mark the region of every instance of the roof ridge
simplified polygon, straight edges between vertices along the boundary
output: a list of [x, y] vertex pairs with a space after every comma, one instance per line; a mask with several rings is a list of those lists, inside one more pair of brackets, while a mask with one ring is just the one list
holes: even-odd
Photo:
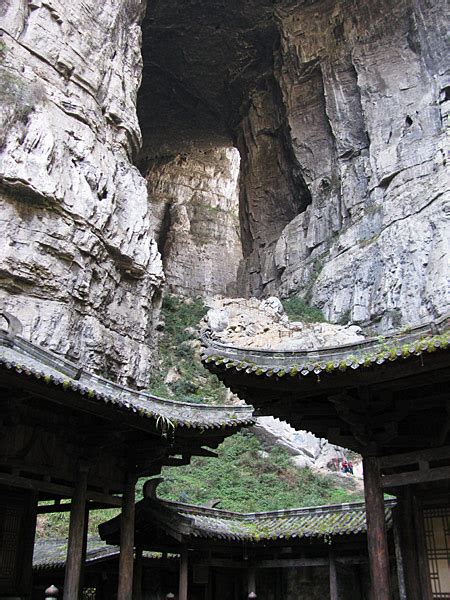
[[31, 357], [39, 360], [45, 365], [83, 386], [83, 384], [87, 386], [96, 382], [105, 388], [105, 393], [108, 389], [126, 393], [139, 398], [148, 399], [167, 406], [180, 406], [194, 408], [202, 412], [208, 412], [212, 410], [231, 410], [236, 413], [251, 414], [252, 408], [247, 405], [212, 405], [182, 401], [159, 397], [145, 391], [139, 390], [122, 385], [97, 375], [69, 360], [55, 353], [20, 336], [11, 337], [5, 330], [0, 329], [0, 348], [7, 348], [14, 349]]
[[[270, 518], [277, 517], [294, 516], [306, 514], [323, 514], [335, 512], [348, 512], [365, 509], [365, 501], [346, 503], [323, 505], [305, 507], [289, 508], [269, 511], [253, 512], [243, 513], [216, 508], [212, 508], [199, 505], [195, 505], [167, 500], [157, 499], [156, 501], [169, 508], [177, 509], [178, 512], [184, 512], [194, 514], [227, 517], [249, 521], [255, 520], [255, 518]], [[385, 507], [396, 506], [396, 499], [384, 500]]]
[[[261, 356], [277, 354], [294, 357], [303, 355], [306, 356], [337, 353], [343, 350], [360, 349], [370, 348], [384, 345], [390, 341], [396, 341], [401, 342], [415, 339], [418, 335], [431, 333], [434, 335], [437, 328], [441, 325], [450, 326], [450, 312], [449, 312], [436, 319], [413, 327], [407, 332], [402, 332], [398, 330], [386, 335], [370, 337], [355, 343], [343, 344], [339, 346], [328, 346], [307, 350], [286, 350], [267, 348], [257, 348], [237, 346], [213, 339], [209, 329], [204, 329], [200, 334], [200, 339], [204, 348], [237, 351]], [[381, 343], [379, 337], [384, 337]]]

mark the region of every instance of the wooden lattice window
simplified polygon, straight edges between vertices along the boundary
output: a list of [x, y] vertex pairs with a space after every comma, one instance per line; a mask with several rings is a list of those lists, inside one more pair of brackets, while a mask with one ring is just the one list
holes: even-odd
[[433, 600], [445, 600], [450, 599], [450, 506], [445, 507], [427, 508], [423, 510], [427, 557]]

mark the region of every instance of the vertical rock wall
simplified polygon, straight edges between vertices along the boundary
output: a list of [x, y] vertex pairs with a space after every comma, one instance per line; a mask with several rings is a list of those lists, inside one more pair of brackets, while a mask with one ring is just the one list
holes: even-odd
[[[270, 161], [279, 174], [273, 176], [272, 195], [286, 205], [283, 181], [286, 171], [284, 156], [293, 153], [290, 168], [305, 185], [312, 201], [287, 224], [268, 208], [257, 204], [261, 189], [251, 181], [247, 187], [249, 218], [264, 232], [264, 219], [271, 213], [283, 229], [277, 240], [256, 253], [252, 245], [258, 239], [259, 231], [248, 231], [244, 248], [250, 248], [241, 269], [241, 290], [254, 294], [302, 295], [323, 309], [327, 319], [377, 324], [382, 330], [414, 323], [440, 314], [449, 307], [446, 294], [448, 271], [448, 179], [444, 146], [449, 86], [445, 66], [444, 5], [440, 0], [425, 2], [419, 0], [346, 2], [325, 0], [317, 2], [286, 2], [277, 12], [281, 42], [275, 54], [275, 75], [281, 91], [287, 134], [282, 151], [272, 148], [278, 159]], [[251, 147], [242, 170], [256, 173], [251, 161], [255, 152]], [[244, 121], [240, 129], [245, 132], [248, 124]], [[291, 204], [298, 199], [292, 193]]]
[[160, 151], [156, 158], [152, 159], [146, 170], [150, 205], [155, 219], [155, 234], [162, 257], [167, 286], [172, 292], [187, 295], [233, 295], [236, 283], [237, 269], [242, 256], [239, 226], [239, 215], [238, 182], [240, 161], [238, 151], [230, 147], [211, 148], [191, 145], [189, 149], [175, 153], [170, 151], [165, 155]]
[[154, 239], [151, 212], [147, 199], [146, 182], [131, 162], [141, 143], [135, 105], [141, 74], [141, 23], [144, 7], [141, 0], [111, 0], [101, 3], [91, 0], [69, 3], [58, 0], [4, 0], [0, 6], [0, 21], [3, 28], [0, 43], [1, 138], [0, 143], [0, 215], [2, 238], [0, 253], [0, 305], [18, 316], [24, 324], [26, 337], [107, 375], [129, 384], [144, 385], [148, 377], [153, 346], [152, 319], [158, 304], [163, 276], [160, 259]]

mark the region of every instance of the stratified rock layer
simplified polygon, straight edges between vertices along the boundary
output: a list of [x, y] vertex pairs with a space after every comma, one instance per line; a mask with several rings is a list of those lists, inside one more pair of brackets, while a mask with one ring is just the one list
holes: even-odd
[[6, 0], [0, 7], [1, 23], [5, 30], [0, 40], [1, 66], [0, 73], [2, 136], [0, 143], [0, 216], [2, 235], [0, 255], [0, 305], [21, 319], [27, 337], [102, 373], [133, 385], [144, 385], [148, 378], [152, 351], [152, 317], [158, 304], [162, 275], [161, 262], [152, 233], [152, 221], [145, 181], [130, 161], [140, 146], [140, 133], [135, 106], [141, 71], [141, 21], [144, 6], [140, 0], [109, 0], [105, 4], [89, 0], [82, 3]]
[[449, 307], [446, 295], [448, 210], [445, 135], [450, 86], [447, 69], [448, 43], [445, 35], [444, 0], [365, 0], [267, 1], [185, 0], [181, 11], [163, 0], [152, 0], [144, 22], [144, 76], [139, 113], [145, 144], [155, 148], [172, 139], [184, 143], [196, 136], [209, 143], [226, 138], [238, 148], [241, 156], [240, 195], [241, 236], [244, 256], [238, 275], [238, 294], [246, 296], [298, 295], [319, 306], [329, 320], [343, 322], [350, 320], [385, 331], [436, 317]]
[[191, 147], [182, 151], [169, 153], [147, 162], [146, 173], [150, 203], [155, 222], [155, 234], [162, 257], [167, 286], [173, 293], [205, 296], [217, 294], [233, 295], [236, 283], [238, 265], [242, 257], [242, 252], [239, 231], [239, 196], [238, 192], [239, 154], [236, 149], [229, 147], [215, 148], [207, 147], [195, 149]]
[[[142, 385], [148, 380], [163, 273], [154, 235], [155, 227], [172, 290], [187, 293], [224, 293], [235, 276], [240, 254], [235, 225], [235, 168], [230, 148], [237, 148], [241, 156], [239, 207], [243, 255], [238, 276], [238, 294], [261, 297], [299, 295], [320, 307], [330, 321], [351, 321], [385, 330], [430, 319], [448, 309], [447, 288], [448, 176], [446, 172], [445, 131], [450, 92], [443, 0], [316, 1], [228, 0], [152, 0], [144, 17], [144, 0], [114, 0], [67, 3], [60, 0], [5, 0], [1, 3], [0, 72], [1, 127], [0, 132], [0, 219], [4, 234], [0, 254], [0, 298], [3, 306], [23, 319], [26, 336], [123, 382]], [[142, 70], [141, 45], [144, 60], [143, 83], [139, 93], [139, 124], [135, 106]]]
[[[287, 2], [278, 9], [280, 47], [275, 60], [275, 71], [289, 133], [286, 143], [296, 159], [291, 162], [309, 191], [311, 203], [285, 226], [280, 235], [261, 235], [264, 219], [274, 211], [258, 200], [261, 188], [247, 185], [244, 191], [252, 243], [241, 272], [241, 287], [248, 293], [305, 296], [322, 309], [328, 319], [370, 323], [386, 329], [434, 317], [447, 309], [447, 241], [449, 220], [448, 179], [444, 146], [449, 83], [446, 73], [443, 14], [443, 4], [438, 0], [431, 2], [349, 2], [338, 0], [331, 2]], [[271, 164], [279, 163], [279, 176], [273, 176], [273, 195], [277, 190], [275, 182], [287, 180], [283, 163], [286, 150], [281, 153], [273, 142]], [[252, 168], [252, 158], [260, 146], [247, 146], [242, 158], [252, 173], [266, 170], [262, 164]], [[248, 112], [252, 130], [259, 131], [265, 120], [264, 111]], [[258, 241], [265, 236], [263, 247]]]

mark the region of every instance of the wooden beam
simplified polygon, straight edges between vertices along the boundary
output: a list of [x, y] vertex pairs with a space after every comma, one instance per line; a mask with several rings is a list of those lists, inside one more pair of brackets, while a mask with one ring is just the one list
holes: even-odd
[[[54, 504], [38, 505], [37, 514], [50, 514], [64, 512], [70, 512], [72, 506], [70, 502], [66, 502], [64, 503]], [[109, 508], [111, 508], [111, 504], [96, 502], [87, 502], [87, 508], [89, 511], [94, 510], [99, 510]], [[120, 507], [122, 504], [122, 497], [113, 497], [117, 499], [115, 506]]]
[[179, 586], [179, 596], [178, 600], [188, 600], [188, 551], [186, 547], [183, 547], [180, 556]]
[[375, 457], [369, 457], [365, 456], [363, 460], [364, 483], [367, 527], [367, 537], [369, 556], [369, 563], [373, 598], [377, 600], [391, 600], [390, 584], [389, 553], [387, 538], [384, 501], [380, 478], [378, 459]]
[[431, 469], [426, 469], [389, 475], [383, 475], [381, 478], [381, 484], [384, 489], [427, 482], [445, 480], [450, 479], [450, 466], [442, 467]]
[[[0, 484], [2, 484], [23, 489], [30, 489], [65, 498], [70, 498], [74, 495], [75, 488], [70, 486], [64, 485], [42, 480], [25, 477], [20, 475], [0, 472]], [[88, 490], [87, 495], [88, 499], [113, 507], [119, 507], [123, 504], [121, 497]]]
[[[329, 567], [329, 557], [322, 558], [305, 558], [283, 559], [274, 559], [260, 560], [255, 562], [255, 568], [260, 569], [285, 568], [312, 567]], [[195, 564], [201, 566], [206, 566], [220, 568], [240, 569], [241, 570], [247, 569], [245, 562], [229, 559], [222, 559], [214, 558], [212, 559], [204, 559], [196, 560]], [[335, 559], [337, 564], [342, 565], [352, 565], [367, 564], [367, 557], [363, 556], [340, 556]]]
[[124, 488], [122, 513], [120, 519], [120, 551], [117, 600], [130, 600], [133, 596], [133, 577], [134, 555], [134, 539], [135, 517], [135, 491], [136, 479], [134, 474], [128, 474], [126, 480]]
[[405, 453], [398, 454], [382, 457], [380, 457], [380, 469], [383, 470], [389, 468], [414, 464], [420, 461], [427, 461], [429, 462], [435, 460], [450, 459], [450, 445], [438, 448], [432, 448]]
[[285, 559], [263, 560], [256, 563], [257, 569], [274, 568], [283, 568], [302, 567], [306, 567], [329, 566], [329, 561], [328, 556], [323, 558], [313, 558]]
[[70, 517], [68, 545], [64, 584], [64, 591], [63, 600], [78, 600], [79, 595], [81, 571], [83, 555], [83, 546], [85, 523], [86, 493], [87, 491], [88, 467], [81, 465], [79, 471], [78, 479], [73, 496]]

